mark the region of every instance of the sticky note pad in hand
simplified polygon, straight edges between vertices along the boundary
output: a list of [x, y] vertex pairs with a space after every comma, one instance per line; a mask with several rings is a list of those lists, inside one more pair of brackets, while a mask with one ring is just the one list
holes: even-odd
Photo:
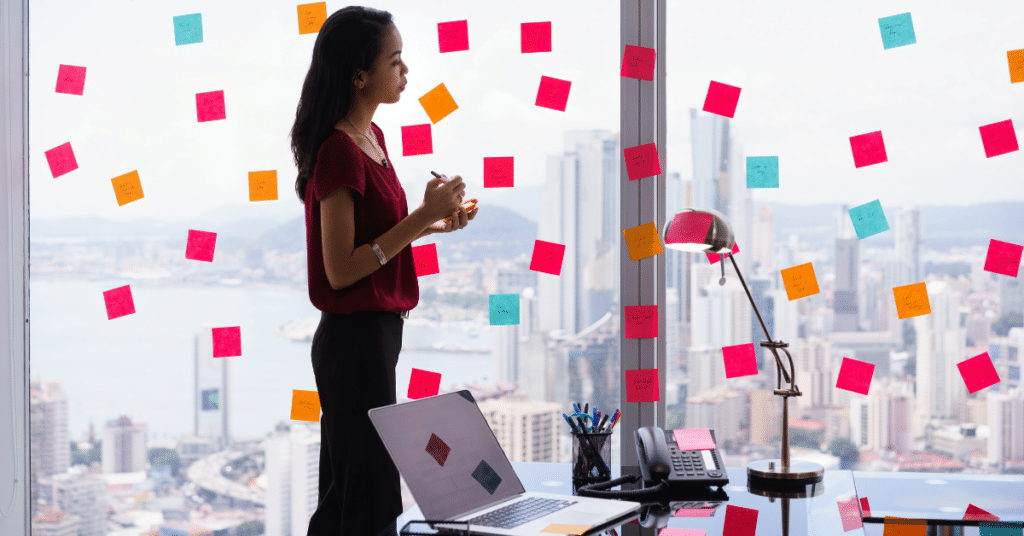
[[439, 387], [441, 379], [441, 374], [416, 368], [412, 368], [407, 396], [411, 399], [419, 399], [437, 395], [439, 391]]
[[305, 34], [318, 33], [323, 24], [326, 20], [327, 14], [326, 2], [310, 3], [297, 5], [297, 16], [299, 31], [300, 35]]
[[663, 253], [663, 248], [654, 222], [650, 222], [623, 231], [624, 236], [631, 260], [635, 261]]
[[863, 239], [880, 233], [889, 230], [889, 227], [879, 200], [873, 201], [847, 210], [859, 240]]
[[989, 158], [1012, 152], [1019, 150], [1019, 145], [1011, 119], [1007, 120], [979, 127], [979, 131], [981, 136], [986, 157]]
[[185, 255], [186, 259], [213, 262], [217, 233], [194, 230], [189, 229]]
[[746, 158], [746, 182], [747, 188], [779, 188], [779, 156], [753, 156]]
[[627, 44], [624, 48], [623, 58], [620, 76], [625, 77], [648, 81], [653, 81], [656, 64], [656, 50], [652, 48], [636, 46]]
[[519, 294], [511, 293], [509, 294], [493, 294], [489, 295], [489, 317], [490, 325], [520, 325], [520, 298]]
[[726, 505], [726, 511], [723, 526], [722, 536], [754, 536], [756, 532], [758, 514], [758, 510], [742, 507], [730, 505]]
[[226, 110], [223, 90], [219, 90], [210, 92], [198, 93], [195, 96], [196, 100], [197, 114], [198, 122], [203, 122], [226, 119]]
[[535, 105], [564, 112], [566, 108], [569, 93], [571, 86], [570, 81], [545, 76], [541, 76]]
[[108, 320], [121, 317], [129, 314], [133, 314], [136, 312], [133, 301], [130, 284], [102, 292], [108, 317]]
[[418, 277], [435, 274], [439, 273], [439, 264], [437, 254], [436, 244], [433, 243], [420, 246], [413, 246], [412, 250], [417, 278]]
[[731, 118], [734, 116], [741, 90], [741, 88], [721, 83], [711, 80], [702, 110]]
[[459, 108], [457, 104], [444, 84], [442, 82], [418, 99], [421, 105], [433, 124], [435, 124]]
[[483, 157], [483, 168], [484, 188], [505, 187], [514, 187], [514, 157]]
[[636, 370], [625, 370], [625, 382], [627, 394], [627, 402], [652, 402], [660, 400], [658, 373], [658, 369], [636, 369]]
[[649, 305], [624, 306], [624, 337], [628, 339], [649, 338], [656, 338], [658, 335], [658, 305]]
[[268, 170], [264, 171], [253, 171], [248, 173], [249, 195], [250, 202], [277, 200], [278, 196], [277, 174], [276, 170]]
[[460, 20], [458, 21], [442, 22], [437, 24], [438, 31], [439, 47], [441, 53], [469, 50], [468, 33], [468, 20]]
[[758, 374], [756, 355], [756, 349], [753, 343], [722, 347], [726, 374], [726, 378], [731, 378], [754, 375]]
[[552, 52], [552, 28], [551, 21], [545, 21], [543, 22], [537, 22], [521, 23], [521, 53]]
[[70, 142], [66, 143], [44, 152], [49, 168], [54, 179], [76, 169], [79, 167], [75, 158]]
[[836, 387], [842, 389], [866, 395], [868, 394], [875, 366], [874, 364], [843, 357], [839, 373], [837, 380]]
[[922, 282], [903, 286], [893, 287], [893, 292], [899, 320], [902, 319], [919, 316], [931, 313], [926, 283]]
[[987, 351], [983, 353], [956, 364], [968, 390], [972, 394], [980, 390], [1000, 382], [998, 374]]
[[297, 420], [313, 422], [318, 422], [320, 418], [320, 403], [317, 391], [297, 390], [293, 390], [292, 402], [290, 416], [290, 420]]
[[853, 136], [849, 138], [856, 168], [887, 162], [887, 154], [885, 148], [883, 136], [881, 131], [874, 132]]
[[813, 268], [812, 263], [805, 263], [805, 264], [795, 266], [780, 270], [789, 301], [820, 293]]
[[427, 154], [432, 154], [431, 123], [426, 124], [405, 126], [401, 127], [403, 151], [403, 156], [409, 156]]
[[709, 429], [705, 428], [699, 429], [677, 429], [673, 430], [674, 437], [679, 451], [706, 450], [712, 450], [717, 448]]
[[628, 176], [629, 180], [635, 180], [647, 177], [656, 176], [661, 174], [661, 166], [655, 142], [643, 145], [636, 146], [623, 149]]
[[878, 21], [884, 49], [887, 50], [893, 48], [914, 44], [916, 43], [916, 39], [910, 11], [902, 14], [879, 18]]
[[991, 239], [987, 252], [983, 270], [1012, 277], [1017, 277], [1022, 256], [1024, 252], [1024, 246], [992, 239]]
[[554, 275], [560, 275], [565, 249], [565, 245], [539, 240], [535, 240], [535, 244], [529, 269]]
[[215, 358], [237, 356], [241, 356], [241, 345], [240, 326], [230, 327], [212, 328], [213, 356]]
[[119, 207], [135, 201], [144, 197], [139, 176], [137, 170], [111, 179], [112, 184]]
[[66, 65], [62, 64], [59, 67], [56, 88], [56, 93], [60, 93], [83, 96], [86, 71], [86, 67]]

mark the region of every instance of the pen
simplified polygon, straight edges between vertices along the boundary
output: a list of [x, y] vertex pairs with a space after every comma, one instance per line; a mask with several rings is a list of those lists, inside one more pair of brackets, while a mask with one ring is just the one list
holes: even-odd
[[581, 417], [577, 417], [578, 422], [578, 426], [582, 433], [583, 432], [588, 432], [587, 425], [585, 424], [585, 420]]
[[431, 170], [431, 172], [435, 177], [440, 179], [444, 182], [447, 182], [448, 180], [447, 178], [441, 175], [436, 172]]
[[572, 432], [577, 433], [577, 429], [576, 428], [565, 413], [562, 413], [563, 417], [569, 425]]
[[585, 403], [584, 406], [583, 412], [581, 413], [589, 413], [589, 403]]
[[621, 416], [621, 413], [619, 413], [615, 418], [611, 425], [611, 428], [609, 429], [613, 429], [616, 424]]
[[600, 432], [604, 431], [603, 429], [609, 419], [609, 415], [605, 414], [602, 418], [598, 430]]
[[580, 411], [578, 403], [574, 402], [572, 403], [574, 410], [575, 413], [579, 413]]
[[595, 424], [599, 421], [600, 417], [600, 413], [598, 409], [595, 404], [595, 406], [593, 412], [593, 421]]

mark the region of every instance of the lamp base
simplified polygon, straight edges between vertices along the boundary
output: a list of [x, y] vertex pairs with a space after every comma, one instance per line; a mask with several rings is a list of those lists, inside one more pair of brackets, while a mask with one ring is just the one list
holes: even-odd
[[824, 468], [821, 464], [805, 461], [792, 461], [788, 470], [783, 470], [781, 460], [777, 459], [770, 460], [760, 460], [749, 463], [747, 468], [748, 482], [763, 487], [791, 487], [817, 483], [823, 481]]

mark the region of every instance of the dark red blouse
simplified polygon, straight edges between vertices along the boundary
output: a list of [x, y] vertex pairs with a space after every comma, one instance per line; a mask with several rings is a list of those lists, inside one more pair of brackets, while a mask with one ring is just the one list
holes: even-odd
[[[341, 290], [332, 290], [326, 275], [323, 257], [320, 201], [341, 186], [350, 188], [354, 201], [355, 247], [367, 244], [384, 233], [408, 215], [406, 196], [391, 163], [386, 167], [366, 155], [346, 133], [336, 129], [323, 143], [319, 149], [314, 173], [307, 183], [305, 195], [305, 214], [307, 245], [308, 288], [312, 304], [323, 312], [346, 314], [356, 311], [390, 311], [399, 312], [413, 309], [418, 304], [419, 292], [411, 246], [406, 247], [396, 256], [368, 276]], [[382, 131], [372, 122], [371, 127], [386, 157], [387, 151]]]

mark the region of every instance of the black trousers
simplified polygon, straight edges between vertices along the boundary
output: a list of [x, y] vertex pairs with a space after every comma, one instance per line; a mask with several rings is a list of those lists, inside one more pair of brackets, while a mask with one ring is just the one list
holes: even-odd
[[368, 416], [368, 409], [396, 403], [396, 387], [395, 370], [401, 348], [404, 320], [397, 312], [361, 311], [350, 314], [323, 313], [312, 343], [312, 364], [322, 409], [319, 478], [319, 501], [308, 527], [308, 536], [354, 536], [395, 535], [395, 519], [403, 512], [399, 473]]

